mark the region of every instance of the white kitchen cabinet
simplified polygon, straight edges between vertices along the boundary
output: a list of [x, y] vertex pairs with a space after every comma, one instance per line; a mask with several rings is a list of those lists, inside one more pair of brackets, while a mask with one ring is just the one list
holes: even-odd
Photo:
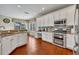
[[78, 25], [79, 19], [78, 21], [79, 16], [78, 13], [78, 9], [76, 9], [75, 20], [75, 25]]
[[11, 53], [14, 49], [27, 43], [27, 33], [20, 33], [22, 34], [17, 34], [9, 36], [3, 37], [1, 39], [1, 50], [0, 50], [2, 55], [7, 55]]
[[53, 14], [48, 14], [43, 16], [42, 17], [42, 26], [53, 26], [54, 24], [54, 19]]
[[43, 24], [43, 17], [41, 17], [40, 21], [40, 25], [42, 28]]
[[40, 25], [40, 18], [37, 18], [37, 27], [41, 26]]
[[67, 25], [74, 25], [74, 17], [76, 6], [74, 5], [66, 8], [67, 12], [66, 10], [67, 21]]
[[47, 24], [47, 17], [48, 16], [44, 15], [44, 26], [47, 26], [48, 22]]
[[11, 46], [12, 44], [11, 50], [12, 48], [12, 52], [17, 46], [18, 48], [18, 44], [17, 40], [18, 40], [16, 35], [12, 35], [14, 36], [11, 36], [12, 42]]
[[41, 16], [39, 19], [39, 26], [40, 28], [42, 23], [41, 22]]
[[11, 43], [12, 45], [12, 40], [10, 36], [2, 38], [1, 45], [2, 43], [2, 53], [3, 55], [7, 55], [12, 51], [11, 47], [12, 47]]
[[48, 21], [47, 21], [48, 19], [47, 15], [42, 16], [44, 17], [44, 26], [48, 26]]
[[41, 23], [42, 21], [42, 26], [45, 26], [45, 16], [42, 16], [42, 20]]
[[60, 20], [64, 19], [68, 20], [65, 18], [67, 18], [66, 13], [67, 10], [65, 8], [60, 10], [59, 11], [59, 15], [60, 13], [59, 18]]
[[41, 25], [41, 27], [46, 26], [53, 26], [54, 24], [54, 19], [53, 14], [49, 14], [45, 15], [41, 17], [37, 18], [37, 24], [39, 28]]
[[49, 26], [54, 26], [54, 17], [52, 12], [50, 15], [49, 13]]
[[40, 18], [40, 26], [42, 27], [43, 26], [43, 22], [44, 18], [43, 16], [41, 17]]
[[17, 47], [21, 46], [27, 43], [27, 34], [25, 33], [20, 33], [22, 34], [17, 34], [12, 36], [12, 40], [13, 38], [12, 43], [12, 47], [13, 45], [12, 50], [16, 48]]
[[20, 37], [20, 33], [17, 37], [18, 41], [17, 39], [18, 45], [17, 43], [18, 46], [17, 47], [21, 46], [22, 37], [21, 39]]
[[36, 27], [37, 25], [36, 29], [38, 32], [39, 22], [39, 18], [37, 18], [36, 23], [37, 24]]
[[55, 11], [54, 13], [53, 11], [54, 21], [61, 19], [58, 17], [60, 16], [59, 11]]
[[38, 20], [38, 27], [42, 26], [40, 24], [40, 17]]
[[43, 24], [43, 26], [47, 26], [47, 16], [46, 15], [42, 16], [44, 17]]
[[0, 56], [2, 52], [1, 50], [2, 50], [1, 46], [1, 42], [0, 45]]
[[47, 36], [46, 32], [42, 32], [42, 40], [47, 41], [46, 38], [47, 40]]
[[53, 33], [48, 32], [47, 35], [47, 41], [51, 43], [53, 43]]
[[47, 14], [47, 26], [51, 26], [51, 22], [50, 24], [51, 19], [51, 15], [49, 14]]
[[35, 32], [35, 36], [33, 37], [38, 38], [38, 36], [37, 32]]
[[42, 26], [45, 26], [45, 16], [43, 16], [42, 19]]
[[67, 34], [66, 41], [66, 47], [73, 50], [74, 44], [75, 46], [74, 36], [75, 35]]
[[17, 40], [18, 44], [18, 47], [23, 45], [27, 43], [27, 37], [26, 33], [21, 33], [23, 34], [18, 34], [17, 38], [18, 36], [18, 42]]
[[47, 14], [47, 26], [51, 26], [51, 22], [50, 24], [51, 19], [51, 15], [49, 14]]
[[47, 26], [51, 25], [49, 24], [50, 22], [49, 18], [50, 20], [49, 16], [50, 17], [48, 13], [46, 16], [46, 21], [45, 19], [46, 25]]
[[53, 43], [53, 33], [45, 32], [43, 32], [42, 35], [42, 40], [46, 41], [50, 43]]

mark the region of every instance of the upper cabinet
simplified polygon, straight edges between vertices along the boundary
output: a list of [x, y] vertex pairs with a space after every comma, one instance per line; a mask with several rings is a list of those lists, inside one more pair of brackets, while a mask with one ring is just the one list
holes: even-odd
[[78, 17], [78, 9], [76, 9], [76, 13], [75, 20], [75, 25], [78, 25], [78, 21], [79, 23], [78, 19], [79, 15]]
[[54, 26], [54, 20], [53, 13], [49, 14], [48, 14], [41, 17], [37, 18], [37, 25], [38, 27], [49, 26]]
[[40, 25], [42, 28], [43, 24], [43, 17], [41, 17], [40, 20]]
[[74, 18], [76, 7], [76, 5], [72, 5], [72, 6], [67, 7], [56, 11], [45, 15], [39, 18], [40, 27], [41, 25], [44, 26], [54, 26], [54, 21], [59, 20], [66, 19], [66, 24], [69, 25], [74, 25]]
[[66, 42], [66, 48], [72, 49], [72, 51], [75, 45], [74, 36], [74, 35], [67, 34], [66, 37], [67, 35], [66, 39], [67, 37]]
[[60, 20], [65, 19], [66, 19], [66, 9], [65, 8], [60, 10], [59, 11], [59, 18]]
[[45, 26], [48, 26], [49, 24], [49, 15], [48, 14], [44, 16], [45, 18]]
[[41, 26], [40, 25], [40, 18], [37, 18], [36, 23], [37, 23], [37, 27]]
[[48, 19], [47, 20], [48, 26], [54, 26], [54, 20], [53, 13], [49, 14], [48, 15]]
[[67, 21], [67, 25], [74, 25], [74, 18], [76, 9], [76, 5], [72, 5], [72, 6], [66, 8], [66, 13]]
[[59, 15], [60, 17], [59, 12], [60, 11], [55, 11], [54, 13], [53, 11], [54, 21], [56, 20], [59, 20]]

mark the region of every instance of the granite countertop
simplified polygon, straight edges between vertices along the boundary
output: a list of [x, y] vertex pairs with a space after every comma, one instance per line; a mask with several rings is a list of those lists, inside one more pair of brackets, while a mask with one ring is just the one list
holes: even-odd
[[[66, 34], [75, 35], [77, 33], [65, 32], [67, 33], [63, 33], [61, 34]], [[40, 31], [42, 32], [38, 31], [36, 32], [41, 32], [39, 33], [44, 32], [55, 33], [54, 31]]]
[[24, 33], [28, 31], [24, 30], [8, 30], [6, 31], [0, 31], [0, 37], [4, 37], [13, 35], [21, 33]]

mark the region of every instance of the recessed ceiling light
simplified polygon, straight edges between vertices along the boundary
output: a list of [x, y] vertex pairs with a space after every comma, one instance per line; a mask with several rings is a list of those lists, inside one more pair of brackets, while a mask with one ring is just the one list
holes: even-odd
[[18, 5], [16, 6], [20, 8], [21, 6], [22, 5]]
[[46, 8], [42, 8], [43, 12], [45, 9]]

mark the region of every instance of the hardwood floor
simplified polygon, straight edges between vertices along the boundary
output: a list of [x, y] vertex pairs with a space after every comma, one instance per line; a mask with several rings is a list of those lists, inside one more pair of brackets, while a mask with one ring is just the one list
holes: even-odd
[[32, 37], [29, 37], [28, 42], [28, 44], [18, 48], [13, 52], [9, 55], [72, 55], [72, 51], [67, 49], [61, 48], [52, 44], [51, 44], [47, 42], [45, 42], [40, 39], [36, 39]]

